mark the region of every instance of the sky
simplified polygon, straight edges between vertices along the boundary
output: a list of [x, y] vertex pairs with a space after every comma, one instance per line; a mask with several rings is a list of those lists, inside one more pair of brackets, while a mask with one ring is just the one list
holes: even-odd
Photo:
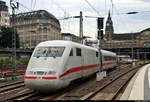
[[[110, 10], [114, 28], [114, 33], [124, 33], [139, 32], [145, 29], [150, 28], [150, 0], [15, 0], [16, 1], [20, 3], [19, 9], [15, 11], [17, 12], [15, 13], [21, 13], [26, 12], [43, 9], [54, 15], [57, 19], [61, 19], [66, 17], [77, 16], [78, 16], [81, 10], [83, 12], [83, 16], [103, 17], [104, 17], [104, 26], [107, 19], [108, 13], [109, 9]], [[73, 18], [65, 20], [60, 20], [61, 28], [61, 32], [71, 33], [77, 35], [79, 35], [79, 19], [77, 18]], [[84, 17], [83, 20], [83, 32], [84, 36], [89, 36], [93, 38], [95, 38], [97, 34], [97, 19], [95, 18], [90, 18]], [[140, 13], [127, 15], [126, 13], [131, 12], [135, 12], [133, 11], [138, 12]], [[10, 0], [2, 0], [7, 2], [8, 7], [9, 5]], [[88, 5], [87, 1], [92, 5], [92, 7]], [[11, 8], [9, 6], [9, 12], [11, 13]], [[93, 7], [95, 10], [91, 9]]]

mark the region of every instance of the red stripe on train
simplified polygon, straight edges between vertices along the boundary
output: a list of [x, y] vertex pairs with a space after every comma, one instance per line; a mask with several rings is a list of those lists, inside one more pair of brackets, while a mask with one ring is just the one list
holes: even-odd
[[37, 77], [35, 76], [25, 76], [25, 79], [37, 79]]
[[[61, 75], [60, 74], [60, 78], [61, 78], [71, 73], [79, 71], [88, 69], [98, 67], [98, 64], [96, 64], [92, 65], [84, 66], [80, 67], [76, 67], [69, 70]], [[35, 76], [26, 76], [25, 79], [37, 79], [37, 77]], [[53, 79], [57, 79], [57, 77], [42, 77], [42, 79], [50, 79], [48, 80]], [[103, 63], [102, 66], [108, 65], [111, 64], [116, 64], [116, 62], [110, 62], [108, 63]]]
[[94, 68], [98, 66], [98, 64], [96, 64], [94, 65], [85, 66], [77, 67], [73, 68], [69, 70], [61, 75], [60, 74], [60, 78], [68, 74], [82, 70], [85, 70], [90, 68]]
[[[94, 64], [94, 65], [85, 66], [77, 67], [71, 69], [64, 73], [60, 75], [60, 79], [61, 78], [71, 73], [83, 70], [87, 70], [86, 69], [98, 67], [98, 64]], [[111, 64], [116, 64], [116, 62], [109, 62], [107, 63], [103, 63], [102, 66], [103, 66]]]
[[42, 77], [42, 79], [57, 79], [57, 77]]

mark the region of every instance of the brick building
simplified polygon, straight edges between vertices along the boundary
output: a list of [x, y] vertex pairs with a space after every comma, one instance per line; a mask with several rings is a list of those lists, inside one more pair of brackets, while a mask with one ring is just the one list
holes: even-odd
[[22, 48], [33, 48], [39, 43], [43, 41], [52, 40], [59, 40], [61, 39], [61, 35], [60, 30], [61, 32], [60, 24], [58, 20], [55, 16], [44, 10], [39, 10], [35, 11], [23, 13], [20, 13], [16, 15], [15, 16], [14, 24], [12, 21], [12, 16], [11, 19], [11, 26], [14, 26], [16, 28], [19, 35], [20, 40], [20, 44]]

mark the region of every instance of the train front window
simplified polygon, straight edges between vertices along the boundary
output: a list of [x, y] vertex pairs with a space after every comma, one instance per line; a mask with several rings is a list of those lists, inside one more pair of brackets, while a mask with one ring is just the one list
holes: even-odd
[[37, 48], [37, 49], [34, 54], [34, 57], [45, 57], [49, 48]]
[[47, 56], [50, 57], [61, 57], [63, 53], [65, 48], [63, 47], [53, 47], [49, 48], [49, 49], [47, 53]]
[[38, 48], [37, 48], [34, 54], [34, 57], [61, 57], [64, 51], [65, 47], [40, 47]]

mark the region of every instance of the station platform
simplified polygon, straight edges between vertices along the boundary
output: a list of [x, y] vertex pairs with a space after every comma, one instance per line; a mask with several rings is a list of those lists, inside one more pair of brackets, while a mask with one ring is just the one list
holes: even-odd
[[131, 80], [128, 85], [120, 99], [121, 100], [150, 100], [150, 64], [146, 64], [148, 65], [145, 65], [142, 67], [140, 69]]

